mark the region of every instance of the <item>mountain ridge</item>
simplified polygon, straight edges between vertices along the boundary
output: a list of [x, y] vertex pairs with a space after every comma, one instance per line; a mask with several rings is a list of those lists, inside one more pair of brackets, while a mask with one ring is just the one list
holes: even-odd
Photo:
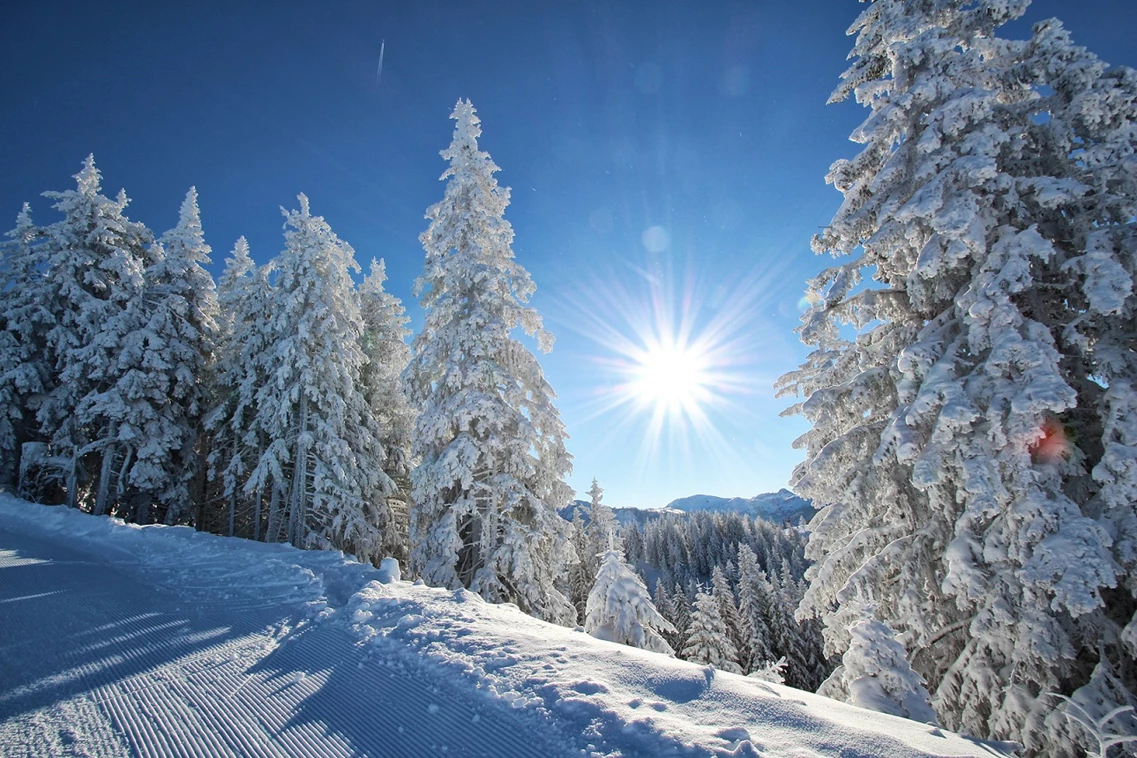
[[[648, 521], [663, 515], [691, 514], [702, 511], [709, 512], [730, 512], [743, 514], [775, 523], [786, 525], [808, 522], [817, 512], [809, 501], [784, 488], [776, 492], [760, 494], [750, 498], [726, 497], [698, 494], [676, 499], [660, 508], [637, 508], [610, 506], [620, 524], [636, 523], [643, 525]], [[590, 502], [578, 499], [558, 512], [568, 520], [573, 520], [573, 512], [580, 507], [586, 514], [591, 506]]]

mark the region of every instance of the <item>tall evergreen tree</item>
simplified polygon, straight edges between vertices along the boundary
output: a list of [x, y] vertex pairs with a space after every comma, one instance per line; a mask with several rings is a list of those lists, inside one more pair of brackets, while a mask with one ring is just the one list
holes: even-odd
[[153, 503], [159, 506], [166, 523], [174, 523], [190, 516], [191, 494], [190, 484], [201, 471], [201, 421], [206, 409], [206, 372], [213, 358], [218, 306], [214, 282], [208, 271], [210, 248], [204, 241], [196, 190], [191, 187], [180, 209], [179, 223], [150, 249], [140, 323], [126, 338], [120, 360], [126, 369], [120, 383], [128, 409], [120, 425], [120, 435], [134, 441], [128, 484], [139, 491], [135, 521], [147, 521], [143, 513]]
[[96, 513], [105, 513], [122, 487], [134, 440], [120, 438], [120, 426], [127, 410], [124, 394], [132, 388], [118, 384], [129, 369], [130, 352], [124, 354], [127, 337], [140, 327], [144, 313], [145, 256], [154, 237], [144, 225], [129, 221], [123, 213], [129, 201], [122, 190], [114, 201], [100, 194], [101, 176], [90, 155], [75, 178], [76, 190], [46, 193], [64, 217], [45, 229], [46, 281], [53, 295], [50, 328], [46, 336], [46, 354], [57, 380], [37, 408], [37, 420], [50, 448], [50, 457], [61, 461], [63, 484], [69, 506], [90, 508]]
[[[814, 241], [815, 251], [854, 257], [813, 279], [800, 333], [815, 349], [801, 369], [781, 379], [781, 386], [806, 398], [791, 410], [805, 415], [813, 427], [800, 441], [808, 457], [795, 474], [797, 489], [823, 507], [812, 525], [810, 585], [800, 612], [824, 617], [829, 653], [847, 650], [860, 596], [876, 597], [881, 618], [914, 653], [911, 666], [933, 687], [933, 704], [946, 726], [979, 736], [1019, 739], [1035, 754], [1076, 755], [1079, 741], [1043, 694], [1052, 691], [1120, 705], [1116, 691], [1084, 693], [1100, 663], [1118, 668], [1129, 701], [1137, 687], [1133, 581], [1137, 524], [1133, 458], [1134, 293], [1137, 199], [1132, 161], [1137, 79], [1129, 69], [1108, 70], [1093, 55], [1073, 46], [1057, 21], [1037, 25], [1030, 40], [1018, 42], [996, 38], [995, 29], [1023, 12], [1029, 0], [875, 0], [853, 25], [855, 59], [833, 99], [854, 95], [873, 112], [853, 137], [866, 146], [855, 159], [835, 162], [828, 178], [846, 197], [834, 220]], [[850, 324], [857, 338], [848, 340], [839, 325]]]
[[[24, 485], [19, 476], [21, 468], [27, 469], [32, 460], [20, 462], [24, 444], [40, 440], [35, 419], [37, 405], [53, 383], [52, 368], [46, 360], [46, 333], [51, 324], [52, 315], [49, 308], [52, 298], [44, 277], [45, 261], [44, 247], [41, 243], [42, 231], [33, 224], [29, 206], [25, 203], [17, 218], [16, 227], [7, 235], [9, 239], [3, 246], [0, 262], [0, 486]], [[38, 450], [45, 450], [40, 442]]]
[[247, 240], [242, 236], [236, 242], [217, 287], [218, 306], [216, 359], [211, 372], [215, 404], [205, 419], [205, 426], [210, 434], [210, 450], [207, 458], [209, 479], [220, 483], [220, 499], [224, 513], [225, 532], [231, 536], [238, 534], [260, 540], [262, 518], [260, 493], [251, 498], [244, 495], [243, 488], [263, 449], [263, 436], [257, 426], [256, 397], [268, 370], [261, 364], [265, 355], [270, 289], [266, 270], [259, 270], [250, 256]]
[[571, 537], [576, 559], [569, 565], [566, 595], [577, 611], [577, 620], [582, 623], [586, 615], [587, 601], [596, 577], [595, 555], [591, 567], [588, 560], [591, 550], [591, 541], [586, 530], [587, 517], [581, 505], [574, 505], [571, 526]]
[[[351, 246], [337, 238], [323, 218], [311, 215], [307, 197], [301, 194], [299, 211], [283, 211], [286, 219], [285, 247], [275, 263], [274, 305], [267, 331], [266, 356], [255, 361], [269, 371], [257, 393], [257, 424], [268, 442], [244, 488], [246, 493], [275, 492], [278, 509], [269, 529], [284, 528], [288, 541], [301, 548], [337, 548], [371, 562], [381, 558], [381, 528], [385, 521], [386, 498], [395, 487], [382, 470], [383, 452], [376, 437], [376, 426], [360, 388], [360, 372], [365, 360], [360, 344], [363, 327], [358, 298], [350, 272], [358, 269]], [[270, 531], [268, 539], [275, 540], [279, 534]]]
[[411, 437], [414, 421], [414, 415], [401, 382], [401, 375], [409, 362], [410, 350], [404, 339], [411, 333], [407, 325], [409, 320], [400, 301], [384, 289], [386, 274], [384, 262], [374, 260], [359, 289], [363, 322], [362, 349], [368, 360], [361, 370], [361, 388], [378, 426], [379, 439], [384, 452], [384, 472], [398, 485], [397, 494], [389, 500], [392, 507], [392, 520], [385, 532], [384, 553], [405, 563], [408, 540], [409, 518], [409, 486]]
[[748, 545], [740, 544], [738, 550], [739, 580], [738, 586], [739, 602], [739, 614], [744, 623], [748, 635], [744, 650], [743, 669], [747, 674], [779, 659], [771, 647], [773, 641], [768, 619], [773, 612], [772, 590], [758, 565], [755, 553]]
[[431, 224], [421, 237], [426, 254], [424, 272], [414, 287], [426, 314], [424, 329], [415, 339], [407, 375], [412, 402], [419, 407], [413, 451], [419, 463], [412, 475], [412, 568], [432, 585], [470, 588], [492, 602], [514, 602], [526, 612], [558, 623], [573, 623], [574, 609], [555, 584], [573, 557], [568, 525], [555, 510], [570, 503], [571, 491], [564, 479], [572, 467], [564, 445], [565, 430], [553, 402], [555, 396], [533, 354], [511, 335], [519, 327], [537, 340], [543, 351], [552, 347], [537, 312], [526, 305], [535, 288], [526, 270], [515, 261], [511, 247], [513, 231], [503, 214], [510, 194], [493, 179], [498, 168], [478, 146], [479, 122], [469, 101], [460, 100], [451, 115], [457, 122], [452, 143], [441, 155], [451, 163], [441, 178], [447, 181], [444, 199], [426, 212]]
[[686, 592], [682, 586], [676, 583], [673, 589], [671, 606], [672, 614], [669, 618], [676, 630], [675, 635], [675, 643], [671, 646], [678, 651], [683, 650], [688, 639], [691, 621], [691, 603]]
[[712, 572], [712, 579], [713, 595], [719, 607], [719, 612], [724, 624], [728, 636], [736, 653], [735, 661], [743, 673], [747, 673], [745, 667], [748, 654], [745, 646], [749, 635], [739, 611], [733, 590], [722, 566], [716, 565]]

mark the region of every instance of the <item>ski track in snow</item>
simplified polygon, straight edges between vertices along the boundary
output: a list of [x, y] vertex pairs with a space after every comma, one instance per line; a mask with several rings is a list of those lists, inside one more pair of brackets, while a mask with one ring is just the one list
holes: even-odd
[[200, 534], [186, 528], [136, 527], [59, 508], [37, 507], [0, 494], [0, 754], [7, 756], [478, 756], [794, 756], [993, 756], [998, 749], [923, 725], [846, 706], [811, 695], [613, 644], [531, 619], [511, 606], [492, 606], [471, 593], [380, 581], [381, 573], [332, 553], [308, 552]]

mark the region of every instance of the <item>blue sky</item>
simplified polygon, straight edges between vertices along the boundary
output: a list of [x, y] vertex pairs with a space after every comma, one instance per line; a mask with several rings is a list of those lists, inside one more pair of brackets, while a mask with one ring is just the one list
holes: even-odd
[[[539, 287], [533, 301], [558, 341], [543, 363], [571, 438], [578, 494], [596, 477], [613, 505], [657, 506], [689, 494], [749, 496], [785, 486], [800, 455], [790, 446], [805, 424], [777, 415], [788, 401], [773, 398], [772, 383], [806, 356], [794, 333], [805, 280], [826, 264], [809, 251], [809, 238], [836, 212], [841, 196], [823, 182], [829, 163], [856, 150], [847, 136], [866, 114], [854, 103], [826, 106], [852, 43], [844, 32], [862, 7], [852, 0], [550, 3], [426, 2], [247, 3], [23, 3], [0, 10], [0, 215], [13, 219], [26, 199], [41, 223], [54, 220], [44, 190], [68, 188], [84, 156], [93, 151], [110, 195], [123, 186], [133, 201], [128, 214], [159, 232], [173, 225], [185, 189], [196, 184], [217, 271], [238, 236], [247, 235], [255, 258], [263, 263], [282, 248], [280, 206], [293, 207], [301, 190], [366, 265], [372, 256], [386, 258], [391, 291], [405, 301], [416, 329], [423, 319], [410, 287], [422, 268], [423, 212], [442, 195], [440, 151], [451, 139], [449, 114], [458, 97], [471, 98], [483, 122], [482, 146], [503, 169], [497, 178], [514, 191], [507, 216], [516, 230], [515, 253]], [[1030, 21], [1058, 15], [1081, 43], [1112, 64], [1137, 65], [1137, 4], [1129, 0], [1038, 1], [1007, 34], [1024, 36]], [[708, 353], [697, 401], [653, 419], [656, 408], [628, 383], [644, 344], [682, 330], [693, 349]], [[380, 47], [385, 41], [382, 78], [376, 77]]]

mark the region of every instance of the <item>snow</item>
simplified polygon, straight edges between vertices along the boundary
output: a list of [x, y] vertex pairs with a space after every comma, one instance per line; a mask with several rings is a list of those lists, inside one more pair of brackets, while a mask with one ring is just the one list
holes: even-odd
[[338, 554], [213, 536], [182, 527], [135, 526], [58, 507], [38, 506], [0, 494], [0, 755], [291, 755], [694, 756], [1001, 756], [997, 746], [806, 693], [601, 640], [526, 616], [512, 605], [490, 605], [474, 593], [399, 582], [391, 566], [379, 571]]

